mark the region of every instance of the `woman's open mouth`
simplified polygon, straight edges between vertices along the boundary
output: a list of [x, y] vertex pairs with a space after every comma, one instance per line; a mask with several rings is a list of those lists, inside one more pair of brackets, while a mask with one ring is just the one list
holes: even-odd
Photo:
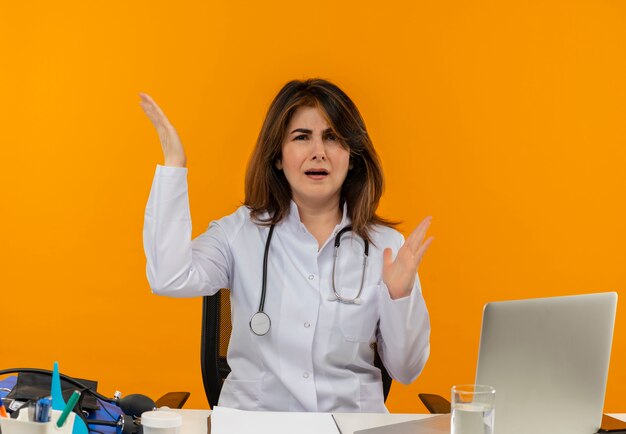
[[323, 169], [314, 169], [310, 170], [306, 170], [305, 175], [309, 178], [315, 180], [319, 180], [324, 179], [327, 175], [328, 177], [328, 171], [327, 171]]

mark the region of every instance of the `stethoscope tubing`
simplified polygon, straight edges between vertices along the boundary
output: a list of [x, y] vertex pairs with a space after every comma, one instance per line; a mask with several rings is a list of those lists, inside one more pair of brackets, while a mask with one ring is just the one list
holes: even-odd
[[[268, 259], [272, 236], [274, 231], [275, 225], [271, 224], [265, 246], [263, 262], [262, 287], [258, 311], [254, 313], [250, 320], [249, 326], [251, 330], [255, 335], [260, 336], [266, 335], [271, 327], [271, 319], [264, 311], [264, 306], [267, 288], [267, 277]], [[331, 300], [346, 304], [361, 304], [360, 297], [363, 289], [369, 252], [369, 242], [364, 238], [364, 254], [361, 281], [358, 293], [356, 297], [352, 299], [345, 298], [340, 295], [336, 289], [335, 282], [335, 273], [339, 247], [341, 242], [341, 236], [345, 233], [352, 230], [352, 226], [346, 226], [336, 234], [334, 242], [332, 278], [332, 288], [335, 298]]]
[[364, 252], [362, 272], [361, 280], [359, 290], [355, 298], [351, 299], [343, 298], [336, 289], [335, 282], [335, 277], [336, 263], [342, 235], [347, 232], [352, 230], [352, 226], [346, 226], [336, 235], [334, 243], [332, 277], [332, 289], [336, 300], [341, 303], [348, 304], [361, 304], [360, 296], [362, 292], [363, 288], [368, 257], [369, 251], [369, 245], [368, 241], [364, 239]]
[[259, 312], [264, 312], [264, 306], [266, 294], [267, 274], [267, 265], [270, 245], [275, 226], [276, 225], [272, 224], [269, 230], [268, 236], [265, 247], [263, 263], [263, 277], [261, 297], [259, 307]]

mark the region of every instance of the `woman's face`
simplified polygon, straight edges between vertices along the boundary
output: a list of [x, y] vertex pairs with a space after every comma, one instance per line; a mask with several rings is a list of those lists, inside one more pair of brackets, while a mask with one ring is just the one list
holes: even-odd
[[276, 167], [284, 172], [291, 188], [292, 198], [298, 206], [321, 207], [334, 206], [338, 207], [342, 185], [347, 175], [350, 162], [350, 156], [349, 152], [336, 137], [321, 111], [316, 107], [300, 106], [294, 113], [288, 125], [282, 147], [282, 159], [276, 162]]

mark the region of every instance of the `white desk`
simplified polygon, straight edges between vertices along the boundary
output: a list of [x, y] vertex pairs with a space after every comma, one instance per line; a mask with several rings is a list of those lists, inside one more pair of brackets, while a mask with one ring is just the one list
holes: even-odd
[[[335, 414], [335, 418], [343, 434], [352, 434], [354, 430], [358, 430], [413, 420], [417, 420], [434, 416], [429, 414], [387, 414], [357, 413], [343, 413], [341, 414]], [[172, 410], [180, 413], [183, 417], [183, 427], [180, 434], [207, 434], [207, 419], [210, 414], [210, 410], [191, 410], [183, 409], [181, 410]], [[626, 421], [626, 412], [619, 414], [609, 414], [612, 416], [622, 420]]]

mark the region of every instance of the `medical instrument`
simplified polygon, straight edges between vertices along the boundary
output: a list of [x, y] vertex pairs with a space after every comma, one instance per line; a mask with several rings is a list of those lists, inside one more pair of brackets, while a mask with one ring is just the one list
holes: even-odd
[[[251, 317], [249, 325], [250, 329], [255, 335], [260, 336], [267, 334], [271, 327], [271, 321], [269, 315], [264, 312], [264, 306], [266, 293], [267, 275], [267, 263], [270, 245], [275, 225], [271, 225], [266, 242], [263, 261], [263, 279], [262, 284], [261, 297], [258, 311]], [[329, 297], [328, 301], [336, 301], [346, 304], [353, 304], [357, 305], [361, 304], [361, 295], [364, 283], [368, 255], [369, 253], [369, 244], [367, 240], [363, 239], [364, 245], [364, 251], [363, 264], [360, 287], [356, 297], [352, 298], [346, 298], [341, 296], [338, 292], [335, 285], [335, 279], [336, 263], [342, 235], [352, 230], [352, 226], [347, 226], [337, 233], [334, 242], [332, 278], [332, 286], [333, 294]]]

